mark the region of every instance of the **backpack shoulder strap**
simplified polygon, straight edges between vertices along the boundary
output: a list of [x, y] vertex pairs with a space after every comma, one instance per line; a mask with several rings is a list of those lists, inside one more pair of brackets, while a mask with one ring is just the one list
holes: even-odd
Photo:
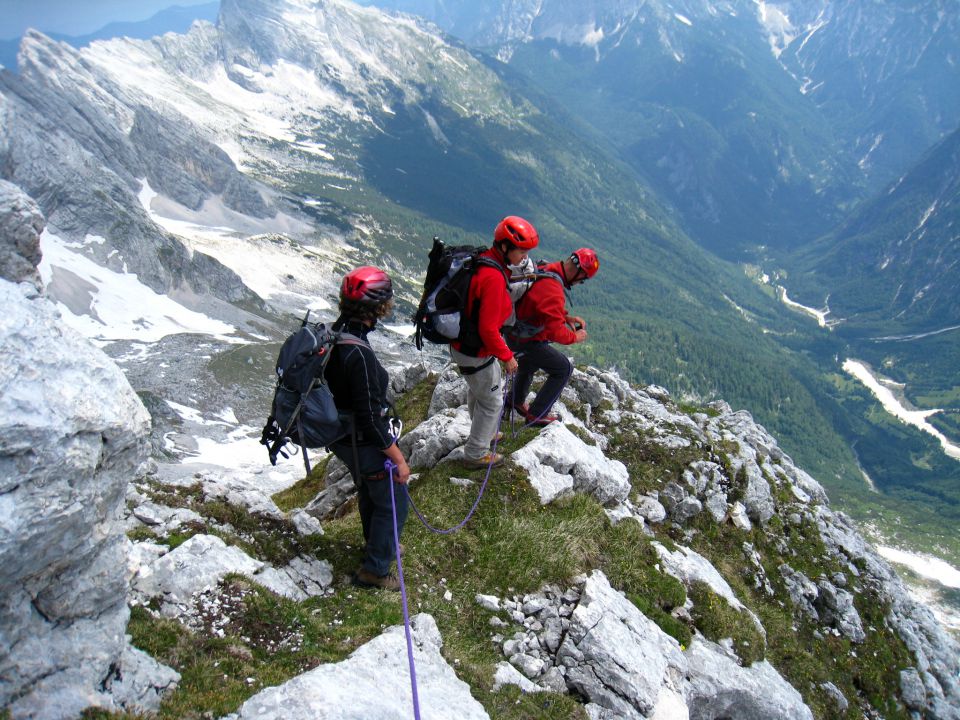
[[558, 273], [551, 271], [537, 269], [534, 274], [533, 282], [543, 279], [550, 278], [555, 280], [558, 282], [566, 289], [563, 279]]
[[333, 342], [335, 344], [342, 344], [364, 346], [373, 349], [369, 342], [351, 333], [341, 332], [335, 335]]
[[337, 345], [354, 345], [366, 347], [372, 349], [369, 343], [361, 338], [351, 333], [343, 332], [331, 331], [327, 339], [323, 341], [322, 345], [326, 346], [330, 349], [323, 353], [323, 357], [315, 382], [324, 383], [323, 379], [324, 373], [332, 355], [331, 349]]
[[552, 271], [548, 271], [538, 266], [534, 273], [523, 277], [530, 279], [530, 284], [521, 297], [516, 301], [515, 306], [518, 306], [526, 300], [527, 294], [534, 284], [539, 281], [545, 279], [551, 279], [558, 282], [563, 292], [567, 302], [571, 302], [571, 297], [568, 289], [562, 277], [557, 273]]
[[483, 265], [497, 269], [503, 277], [506, 284], [509, 285], [510, 278], [505, 268], [499, 263], [487, 257], [476, 256], [476, 265]]

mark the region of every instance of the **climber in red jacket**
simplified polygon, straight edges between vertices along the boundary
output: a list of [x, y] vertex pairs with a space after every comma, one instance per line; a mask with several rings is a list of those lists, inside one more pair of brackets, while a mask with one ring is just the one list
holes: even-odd
[[[574, 286], [596, 275], [599, 268], [599, 261], [595, 252], [587, 247], [574, 251], [566, 260], [539, 266], [526, 281], [530, 286], [515, 305], [516, 323], [507, 335], [509, 345], [517, 355], [518, 367], [511, 393], [507, 401], [508, 406], [532, 425], [545, 426], [557, 420], [557, 416], [549, 414], [554, 402], [558, 399], [572, 372], [572, 365], [569, 359], [549, 343], [558, 343], [566, 345], [582, 342], [588, 338], [583, 318], [568, 315], [566, 307], [566, 292]], [[524, 402], [528, 393], [535, 373], [539, 369], [547, 373], [547, 379], [529, 406]]]
[[480, 255], [490, 264], [481, 264], [472, 279], [464, 315], [469, 331], [461, 334], [462, 339], [450, 343], [451, 360], [459, 367], [468, 387], [468, 406], [471, 418], [471, 433], [464, 447], [464, 463], [472, 469], [501, 464], [504, 458], [489, 448], [495, 437], [503, 409], [500, 361], [509, 376], [517, 370], [518, 363], [501, 334], [501, 328], [512, 313], [512, 302], [508, 291], [509, 267], [523, 262], [539, 242], [537, 231], [530, 223], [518, 216], [507, 216], [495, 228], [492, 247]]

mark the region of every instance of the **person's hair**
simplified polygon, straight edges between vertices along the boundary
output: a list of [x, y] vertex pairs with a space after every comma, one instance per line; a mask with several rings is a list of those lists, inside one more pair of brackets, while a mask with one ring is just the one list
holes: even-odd
[[386, 317], [392, 312], [394, 304], [392, 298], [382, 303], [374, 304], [342, 298], [339, 303], [339, 308], [341, 315], [349, 319], [362, 320], [377, 321]]

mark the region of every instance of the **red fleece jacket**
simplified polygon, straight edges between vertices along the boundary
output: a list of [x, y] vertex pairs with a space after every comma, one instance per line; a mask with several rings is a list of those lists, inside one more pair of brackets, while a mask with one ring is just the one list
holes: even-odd
[[[498, 269], [480, 264], [471, 281], [466, 310], [467, 317], [473, 319], [474, 302], [479, 299], [478, 314], [478, 330], [482, 345], [477, 356], [484, 357], [494, 356], [500, 360], [506, 362], [513, 358], [513, 353], [506, 344], [501, 334], [500, 329], [511, 315], [513, 307], [504, 276]], [[503, 267], [505, 272], [509, 273], [500, 253], [491, 248], [481, 253], [480, 257], [490, 258]], [[450, 344], [457, 350], [461, 349], [459, 341], [454, 341]]]
[[[517, 304], [517, 319], [535, 326], [543, 326], [543, 330], [527, 341], [546, 341], [569, 345], [576, 341], [576, 333], [566, 324], [567, 314], [565, 303], [566, 299], [563, 285], [555, 279], [548, 277], [536, 281]], [[545, 269], [563, 277], [562, 262], [555, 262], [547, 265]]]

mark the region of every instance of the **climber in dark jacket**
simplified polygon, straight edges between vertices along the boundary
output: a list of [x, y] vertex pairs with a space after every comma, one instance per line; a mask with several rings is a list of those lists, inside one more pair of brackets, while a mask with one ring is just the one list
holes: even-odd
[[[387, 396], [389, 377], [369, 345], [336, 344], [326, 368], [325, 376], [338, 409], [352, 416], [353, 433], [336, 442], [330, 449], [349, 468], [358, 492], [358, 503], [366, 546], [363, 564], [354, 577], [355, 585], [399, 590], [399, 579], [390, 570], [395, 554], [389, 474], [383, 465], [388, 459], [396, 465], [393, 474], [394, 482], [406, 484], [410, 473], [408, 465], [391, 432]], [[388, 275], [378, 268], [366, 266], [353, 270], [344, 277], [340, 293], [340, 315], [333, 326], [334, 330], [349, 333], [365, 341], [377, 322], [392, 311], [392, 283]], [[408, 510], [406, 492], [393, 492], [395, 498], [398, 533], [402, 532]]]

